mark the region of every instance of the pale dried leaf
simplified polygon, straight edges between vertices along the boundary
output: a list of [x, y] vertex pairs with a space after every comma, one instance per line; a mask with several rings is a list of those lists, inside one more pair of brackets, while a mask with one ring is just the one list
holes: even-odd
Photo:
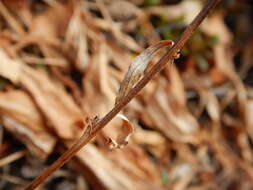
[[91, 66], [88, 73], [86, 77], [83, 81], [84, 85], [84, 95], [83, 99], [85, 107], [91, 116], [92, 115], [102, 115], [106, 114], [109, 109], [113, 106], [113, 100], [115, 96], [115, 93], [111, 84], [111, 83], [113, 79], [111, 75], [110, 77], [108, 70], [109, 58], [107, 52], [107, 47], [104, 43], [99, 43], [99, 47], [98, 48], [93, 54], [91, 57], [90, 62], [91, 60]]
[[33, 56], [28, 54], [24, 54], [21, 58], [22, 61], [28, 64], [36, 64], [47, 65], [51, 65], [61, 67], [66, 67], [68, 65], [67, 61], [63, 60], [65, 59], [53, 58], [38, 58], [37, 56]]
[[3, 116], [3, 122], [7, 130], [11, 132], [17, 138], [27, 146], [27, 147], [31, 152], [33, 154], [39, 158], [44, 159], [46, 159], [48, 155], [52, 152], [56, 141], [53, 137], [46, 132], [43, 132], [37, 133], [31, 130], [21, 123], [7, 116]]
[[[58, 135], [63, 138], [72, 138], [79, 135], [83, 127], [83, 119], [80, 110], [74, 102], [72, 98], [65, 90], [63, 86], [59, 82], [55, 80], [50, 78], [45, 72], [28, 67], [20, 62], [10, 59], [7, 55], [0, 51], [0, 56], [2, 53], [3, 61], [0, 65], [3, 69], [0, 71], [0, 75], [9, 79], [16, 83], [18, 82], [28, 90], [32, 95], [38, 105], [49, 120], [50, 124], [52, 124]], [[11, 67], [6, 66], [9, 64]]]
[[0, 49], [0, 60], [1, 58], [0, 67], [0, 75], [3, 77], [8, 79], [14, 83], [17, 83], [19, 81], [21, 73], [22, 73], [22, 64], [21, 62], [10, 59], [3, 50], [4, 49]]
[[138, 7], [131, 3], [127, 1], [123, 0], [120, 0], [116, 1], [111, 1], [113, 2], [109, 5], [108, 9], [112, 18], [116, 19], [117, 20], [127, 20], [135, 17], [141, 14], [141, 10]]
[[31, 24], [29, 34], [31, 36], [35, 36], [40, 38], [40, 40], [43, 39], [50, 39], [54, 40], [54, 39], [64, 35], [65, 32], [69, 22], [69, 20], [72, 14], [72, 8], [70, 4], [66, 4], [56, 3], [55, 5], [47, 9], [46, 11], [39, 15], [34, 17]]
[[[86, 35], [87, 28], [85, 24], [83, 19], [84, 15], [81, 9], [82, 4], [81, 3], [77, 5], [75, 6], [77, 6], [69, 22], [69, 23], [66, 34], [66, 39], [67, 51], [69, 51], [73, 54], [77, 50], [76, 61], [76, 66], [80, 71], [84, 71], [84, 69], [88, 67], [89, 61], [88, 49], [87, 38], [87, 33]], [[75, 51], [73, 51], [73, 47], [74, 49]]]
[[166, 148], [166, 139], [158, 132], [157, 131], [145, 130], [139, 127], [138, 127], [133, 134], [132, 138], [134, 142], [141, 145], [145, 145], [149, 151], [159, 158], [160, 157], [161, 157], [164, 152]]
[[20, 90], [11, 90], [13, 91], [1, 92], [0, 95], [0, 113], [3, 115], [7, 115], [15, 119], [19, 122], [22, 123], [27, 126], [35, 132], [40, 132], [44, 130], [43, 127], [43, 122], [41, 117], [40, 114], [29, 96], [24, 92]]
[[[155, 94], [147, 100], [148, 103], [142, 109], [142, 114], [147, 116], [141, 118], [151, 126], [160, 129], [164, 135], [172, 139], [177, 142], [190, 142], [195, 143], [199, 140], [193, 135], [198, 131], [198, 123], [191, 113], [187, 109], [186, 105], [181, 104], [179, 97], [175, 96], [172, 87], [168, 92], [168, 83], [163, 77], [159, 77], [159, 85], [156, 90]], [[173, 83], [173, 79], [171, 82]]]
[[166, 41], [161, 41], [156, 44], [151, 46], [145, 50], [139, 55], [135, 58], [129, 67], [127, 72], [120, 86], [120, 88], [115, 101], [115, 104], [117, 104], [120, 100], [121, 99], [127, 95], [127, 94], [139, 80], [143, 75], [145, 70], [148, 66], [148, 65], [151, 60], [160, 49], [164, 47], [170, 47], [174, 44], [173, 41], [169, 40], [164, 40]]
[[246, 115], [247, 113], [249, 120], [248, 118], [249, 125], [248, 132], [251, 138], [253, 139], [253, 113], [252, 115], [253, 111], [253, 101], [252, 98], [249, 102], [248, 100], [247, 106], [247, 110]]
[[186, 101], [185, 92], [183, 81], [181, 79], [180, 74], [175, 65], [170, 65], [170, 66], [166, 68], [166, 70], [170, 79], [171, 83], [170, 84], [170, 90], [173, 94], [175, 98], [176, 96], [177, 102], [181, 105], [186, 105]]
[[169, 173], [171, 173], [170, 175], [172, 176], [170, 176], [172, 179], [179, 178], [189, 175], [192, 171], [193, 169], [190, 164], [186, 163], [181, 163], [173, 167], [173, 170]]
[[95, 174], [100, 181], [107, 189], [116, 190], [120, 189], [125, 190], [131, 189], [132, 190], [146, 189], [149, 190], [155, 189], [160, 190], [162, 189], [160, 182], [158, 170], [147, 157], [147, 155], [138, 147], [130, 145], [123, 149], [116, 151], [102, 151], [91, 144], [88, 144], [85, 149], [81, 149], [77, 154], [77, 158], [81, 161], [81, 163], [90, 168]]
[[122, 26], [118, 23], [105, 21], [105, 20], [97, 18], [94, 18], [93, 23], [90, 24], [92, 24], [96, 27], [98, 27], [105, 30], [112, 31], [118, 43], [119, 43], [123, 46], [128, 48], [133, 51], [138, 52], [142, 51], [142, 47], [140, 47], [132, 37], [122, 32]]
[[252, 162], [253, 158], [253, 155], [251, 149], [250, 142], [248, 141], [248, 137], [247, 133], [241, 133], [240, 135], [239, 133], [238, 140], [238, 145], [240, 146], [242, 153], [243, 158], [249, 162]]
[[4, 92], [0, 93], [0, 112], [3, 118], [4, 126], [11, 132], [21, 141], [26, 144], [30, 151], [37, 156], [43, 159], [47, 157], [51, 153], [56, 142], [55, 138], [51, 135], [48, 132], [44, 125], [42, 117], [36, 106], [33, 102], [31, 98], [24, 92], [20, 90], [11, 90], [13, 91]]
[[183, 1], [180, 3], [175, 5], [165, 6], [153, 6], [149, 8], [146, 9], [145, 12], [152, 15], [157, 15], [162, 16], [166, 18], [171, 20], [180, 18], [180, 17], [184, 16], [183, 22], [186, 24], [189, 24], [201, 9], [202, 7], [202, 3], [199, 1]]
[[55, 2], [54, 6], [50, 7], [40, 14], [32, 17], [29, 24], [28, 29], [28, 31], [21, 40], [20, 39], [16, 45], [15, 45], [17, 50], [18, 50], [25, 46], [29, 44], [41, 44], [39, 45], [46, 44], [51, 45], [60, 46], [60, 38], [64, 36], [69, 22], [69, 20], [72, 14], [72, 7], [71, 3], [66, 4], [56, 3]]
[[31, 93], [36, 102], [55, 129], [58, 135], [62, 138], [72, 139], [73, 138], [80, 135], [80, 133], [82, 130], [83, 124], [81, 112], [80, 110], [74, 102], [71, 96], [66, 92], [61, 84], [55, 80], [51, 79], [45, 72], [26, 67], [22, 76], [20, 80], [21, 84]]
[[232, 39], [232, 35], [231, 33], [225, 24], [223, 18], [224, 16], [222, 12], [218, 12], [214, 14], [211, 17], [207, 18], [205, 22], [201, 25], [202, 27], [203, 32], [211, 36], [217, 36], [219, 40], [220, 44], [221, 43], [227, 44], [230, 43]]
[[6, 0], [2, 0], [2, 1], [11, 12], [15, 13], [15, 17], [17, 14], [19, 17], [23, 22], [26, 26], [29, 26], [31, 24], [32, 14], [29, 8], [30, 5], [28, 1], [26, 0], [11, 0], [13, 1]]
[[220, 119], [220, 112], [219, 103], [215, 95], [209, 92], [207, 92], [205, 97], [206, 97], [207, 101], [207, 110], [210, 116], [214, 122], [218, 122]]
[[15, 32], [20, 35], [24, 35], [25, 33], [24, 29], [22, 25], [10, 12], [5, 6], [3, 2], [1, 0], [0, 3], [0, 13], [6, 20]]

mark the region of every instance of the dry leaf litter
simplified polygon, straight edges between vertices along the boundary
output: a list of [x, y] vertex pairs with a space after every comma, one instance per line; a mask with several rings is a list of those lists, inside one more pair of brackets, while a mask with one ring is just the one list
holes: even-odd
[[[1, 0], [0, 5], [0, 158], [0, 189], [19, 189], [27, 184], [80, 137], [90, 118], [104, 116], [136, 83], [159, 59], [180, 35], [183, 30], [200, 10], [203, 5], [203, 1], [151, 0], [76, 0], [63, 1]], [[50, 178], [40, 189], [76, 189], [80, 190], [97, 189], [119, 190], [188, 189], [192, 190], [205, 189], [253, 189], [253, 153], [252, 149], [253, 127], [252, 112], [253, 108], [252, 73], [253, 38], [251, 20], [252, 3], [245, 1], [225, 2], [208, 17], [181, 53], [181, 57], [162, 71], [131, 101], [129, 105], [108, 124], [91, 143], [86, 146], [65, 166], [54, 174]]]

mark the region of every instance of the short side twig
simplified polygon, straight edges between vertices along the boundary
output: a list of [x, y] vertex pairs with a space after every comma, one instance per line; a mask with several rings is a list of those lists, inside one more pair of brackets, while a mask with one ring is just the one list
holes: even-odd
[[136, 84], [134, 88], [130, 90], [128, 94], [118, 102], [112, 110], [101, 119], [97, 121], [90, 123], [86, 128], [85, 132], [75, 144], [62, 155], [50, 166], [39, 176], [27, 186], [24, 190], [33, 190], [46, 180], [48, 176], [49, 176], [68, 161], [84, 146], [93, 138], [95, 137], [97, 133], [121, 111], [137, 94], [152, 78], [155, 74], [161, 71], [167, 64], [172, 62], [176, 53], [183, 47], [192, 34], [212, 9], [218, 4], [219, 0], [209, 0], [205, 7], [201, 11], [183, 33], [181, 37], [175, 44], [159, 61], [148, 73], [146, 73], [144, 77]]

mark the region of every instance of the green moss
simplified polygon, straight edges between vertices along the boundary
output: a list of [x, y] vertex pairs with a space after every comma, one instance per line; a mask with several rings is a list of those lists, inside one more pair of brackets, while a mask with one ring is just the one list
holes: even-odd
[[169, 181], [169, 179], [168, 172], [164, 170], [163, 172], [162, 170], [160, 177], [161, 175], [161, 178], [162, 184], [166, 185]]
[[207, 60], [206, 57], [200, 54], [196, 54], [195, 56], [194, 54], [194, 59], [196, 60], [198, 68], [199, 68], [201, 72], [207, 72], [209, 69], [209, 65]]
[[207, 45], [211, 47], [219, 43], [219, 41], [220, 41], [218, 36], [210, 36], [207, 41]]
[[160, 4], [160, 0], [145, 0], [144, 3], [145, 8], [146, 7], [153, 6]]

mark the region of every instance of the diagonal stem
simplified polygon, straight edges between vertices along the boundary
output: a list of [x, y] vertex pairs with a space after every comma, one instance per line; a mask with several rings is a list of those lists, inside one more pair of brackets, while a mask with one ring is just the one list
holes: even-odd
[[168, 63], [172, 63], [174, 56], [185, 44], [192, 34], [198, 27], [211, 10], [217, 5], [220, 0], [209, 0], [201, 11], [195, 18], [192, 22], [185, 30], [178, 41], [175, 44], [159, 61], [135, 86], [134, 88], [130, 90], [128, 94], [117, 103], [108, 114], [107, 113], [104, 117], [93, 124], [89, 124], [86, 128], [84, 134], [79, 138], [75, 144], [62, 155], [51, 165], [39, 176], [27, 186], [24, 190], [33, 190], [46, 180], [52, 173], [62, 166], [68, 161], [84, 146], [89, 143], [91, 139], [95, 137], [97, 133], [119, 113], [140, 91], [153, 77], [156, 74], [162, 70]]

